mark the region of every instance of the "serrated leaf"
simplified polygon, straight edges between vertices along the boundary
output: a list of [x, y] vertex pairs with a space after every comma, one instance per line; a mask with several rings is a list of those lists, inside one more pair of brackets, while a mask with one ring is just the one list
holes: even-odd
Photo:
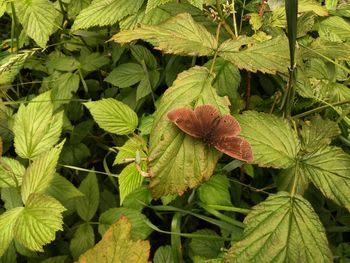
[[79, 61], [72, 56], [66, 56], [60, 52], [56, 51], [57, 52], [53, 52], [49, 55], [48, 59], [45, 64], [49, 72], [54, 72], [55, 70], [62, 71], [66, 71], [71, 72], [76, 70], [81, 66]]
[[0, 85], [12, 83], [17, 75], [18, 75], [20, 71], [23, 67], [25, 61], [29, 54], [25, 53], [23, 54], [11, 54], [6, 56], [0, 60]]
[[51, 196], [52, 196], [58, 200], [64, 205], [70, 199], [83, 196], [84, 194], [77, 189], [73, 184], [64, 177], [60, 175], [56, 174], [55, 174], [52, 180], [48, 189], [47, 188], [47, 193]]
[[76, 206], [78, 215], [85, 221], [88, 222], [93, 218], [97, 210], [99, 203], [99, 188], [96, 176], [94, 173], [89, 173], [87, 177], [81, 182], [79, 189], [79, 191], [83, 193], [86, 196], [76, 198]]
[[57, 109], [60, 105], [69, 103], [73, 96], [73, 93], [77, 92], [77, 91], [79, 87], [80, 79], [78, 75], [79, 74], [71, 73], [65, 73], [60, 75], [55, 83], [52, 83], [53, 89], [52, 87], [51, 96], [52, 100], [55, 106]]
[[146, 13], [147, 13], [156, 7], [172, 1], [173, 0], [148, 0], [146, 9]]
[[171, 247], [170, 245], [165, 245], [167, 246], [162, 246], [157, 249], [154, 256], [153, 261], [155, 263], [174, 263]]
[[16, 14], [23, 27], [23, 28], [27, 35], [31, 37], [39, 46], [43, 48], [45, 47], [50, 35], [52, 34], [55, 29], [59, 27], [59, 25], [55, 24], [56, 20], [60, 13], [55, 8], [53, 3], [47, 0], [16, 0], [14, 3], [16, 10]]
[[340, 130], [338, 124], [334, 122], [327, 119], [322, 119], [320, 115], [317, 115], [309, 121], [304, 121], [301, 132], [302, 142], [301, 146], [303, 150], [307, 152], [311, 152], [319, 149], [325, 146], [330, 144], [333, 139], [340, 134]]
[[106, 82], [110, 83], [115, 86], [122, 88], [130, 87], [131, 86], [141, 81], [141, 80], [144, 76], [144, 73], [143, 69], [141, 65], [136, 63], [125, 63], [120, 65], [113, 69], [113, 70], [105, 79]]
[[332, 16], [320, 21], [317, 25], [318, 32], [320, 36], [320, 37], [326, 40], [334, 42], [349, 41], [350, 39], [350, 23], [344, 19], [340, 17], [336, 16]]
[[152, 199], [151, 194], [149, 188], [145, 186], [142, 186], [135, 190], [126, 197], [123, 203], [123, 207], [125, 207], [140, 211], [144, 208], [145, 205], [149, 205], [151, 203]]
[[47, 151], [53, 147], [58, 142], [61, 132], [63, 124], [63, 112], [53, 114], [53, 105], [50, 101], [50, 92], [45, 92], [33, 99], [27, 106], [21, 105], [16, 115], [15, 115], [13, 127], [15, 150], [18, 155], [23, 158], [34, 159], [42, 153]]
[[17, 187], [21, 186], [22, 182], [22, 179], [25, 172], [25, 167], [18, 161], [17, 160], [5, 157], [1, 157], [0, 162], [0, 187]]
[[119, 43], [124, 43], [139, 39], [142, 39], [151, 43], [158, 49], [166, 53], [196, 56], [206, 56], [213, 55], [217, 47], [217, 42], [214, 37], [214, 36], [209, 33], [204, 26], [197, 24], [189, 14], [183, 13], [171, 18], [168, 20], [158, 25], [142, 25], [140, 27], [130, 31], [123, 31], [113, 36], [111, 39]]
[[132, 226], [126, 218], [122, 217], [119, 221], [114, 224], [110, 226], [103, 236], [101, 241], [93, 248], [84, 253], [80, 258], [78, 262], [83, 263], [96, 262], [117, 263], [130, 262], [147, 263], [150, 251], [150, 246], [149, 241], [144, 241], [138, 240], [134, 241], [130, 239], [130, 233]]
[[130, 47], [132, 56], [133, 56], [141, 65], [143, 61], [149, 69], [153, 70], [157, 69], [157, 61], [153, 54], [152, 54], [150, 50], [143, 46], [139, 45], [131, 45]]
[[317, 1], [313, 0], [300, 0], [298, 3], [298, 12], [310, 12], [310, 11], [315, 13], [319, 16], [328, 16], [328, 12], [327, 12], [326, 8]]
[[60, 153], [62, 149], [64, 141], [49, 151], [44, 153], [36, 159], [33, 162], [27, 169], [24, 175], [22, 184], [21, 191], [23, 203], [26, 203], [27, 199], [31, 193], [42, 193], [46, 191], [49, 187], [52, 180], [54, 176], [56, 167]]
[[137, 12], [142, 5], [145, 0], [135, 0], [131, 2], [128, 0], [120, 0], [116, 1], [106, 0], [94, 0], [88, 7], [82, 10], [76, 18], [72, 27], [73, 32], [74, 30], [88, 28], [94, 26], [101, 26], [112, 25], [119, 21], [126, 16]]
[[101, 214], [99, 221], [100, 222], [99, 227], [99, 234], [103, 235], [109, 226], [121, 218], [125, 216], [127, 217], [133, 227], [131, 230], [131, 237], [133, 240], [140, 239], [146, 239], [153, 230], [144, 222], [149, 219], [139, 211], [134, 209], [120, 207], [118, 208], [112, 208]]
[[130, 107], [123, 103], [112, 98], [108, 98], [93, 102], [88, 102], [84, 104], [90, 111], [94, 119], [100, 127], [108, 132], [123, 135], [129, 134], [133, 132], [136, 128], [138, 123], [138, 119], [136, 114]]
[[197, 193], [201, 202], [205, 203], [203, 204], [213, 205], [232, 206], [231, 200], [231, 196], [229, 190], [229, 182], [226, 176], [222, 175], [217, 175], [213, 176], [206, 182], [199, 187]]
[[254, 72], [260, 71], [264, 73], [276, 74], [276, 72], [280, 72], [284, 73], [288, 72], [289, 58], [289, 52], [287, 38], [279, 36], [263, 42], [259, 42], [251, 38], [245, 37], [241, 37], [235, 40], [228, 40], [220, 45], [218, 55], [234, 64], [239, 68]]
[[79, 59], [79, 60], [81, 64], [81, 68], [86, 71], [89, 72], [97, 70], [103, 66], [108, 64], [109, 63], [109, 59], [106, 55], [98, 53], [98, 52], [95, 53], [81, 52], [81, 56]]
[[7, 210], [13, 209], [14, 208], [23, 206], [23, 204], [21, 196], [19, 189], [14, 187], [9, 187], [11, 188], [2, 188], [1, 191], [1, 199], [4, 203], [4, 208]]
[[[214, 65], [213, 69], [213, 73], [217, 76], [215, 77], [213, 86], [217, 91], [219, 96], [229, 96], [231, 103], [235, 103], [239, 95], [237, 91], [241, 81], [241, 76], [239, 71], [237, 67], [228, 61], [221, 58], [217, 58]], [[214, 60], [210, 60], [205, 66], [210, 69]]]
[[340, 148], [327, 146], [322, 148], [315, 152], [310, 153], [302, 157], [302, 168], [305, 173], [319, 190], [327, 197], [331, 199], [338, 204], [345, 207], [350, 210], [350, 160], [350, 155], [343, 152]]
[[[204, 257], [207, 259], [212, 259], [217, 258], [221, 250], [224, 246], [224, 241], [220, 240], [212, 240], [200, 239], [192, 238], [189, 244], [189, 246], [190, 254], [194, 256], [199, 256]], [[219, 236], [215, 233], [215, 231], [208, 229], [200, 229], [190, 234], [193, 234], [212, 236], [217, 237]]]
[[136, 99], [137, 101], [145, 97], [153, 92], [153, 90], [158, 82], [159, 80], [160, 75], [158, 71], [156, 70], [151, 70], [153, 71], [149, 71], [145, 72], [145, 75], [141, 80], [137, 88], [136, 97]]
[[82, 254], [89, 249], [94, 246], [95, 242], [95, 238], [94, 231], [90, 224], [86, 223], [82, 223], [84, 224], [79, 225], [75, 232], [70, 244], [70, 250], [72, 253], [73, 258], [76, 259]]
[[226, 262], [308, 262], [312, 263], [327, 262], [332, 262], [332, 256], [324, 229], [317, 215], [308, 201], [299, 195], [291, 196], [285, 192], [281, 192], [269, 196], [267, 200], [254, 207], [252, 211], [244, 220], [246, 227], [244, 231], [244, 239], [234, 244], [230, 249], [226, 258]]
[[70, 1], [67, 8], [67, 12], [70, 19], [75, 18], [84, 8], [88, 7], [92, 0], [73, 0], [75, 1]]
[[130, 163], [132, 164], [127, 165], [118, 176], [119, 188], [120, 201], [120, 205], [122, 205], [124, 200], [126, 196], [141, 186], [144, 178], [138, 171], [136, 167], [135, 163]]
[[156, 198], [166, 195], [178, 193], [182, 195], [187, 188], [193, 188], [211, 176], [220, 155], [216, 150], [189, 136], [182, 132], [169, 121], [166, 115], [172, 109], [184, 107], [189, 107], [201, 104], [210, 104], [216, 107], [223, 113], [228, 113], [228, 109], [225, 100], [217, 95], [211, 84], [214, 77], [205, 67], [194, 67], [189, 70], [181, 73], [171, 87], [164, 94], [157, 109], [150, 138], [150, 145], [149, 168], [151, 176], [151, 180], [150, 184], [152, 195]]
[[263, 167], [286, 168], [290, 167], [294, 162], [299, 151], [300, 147], [297, 135], [286, 120], [270, 114], [254, 112], [255, 111], [248, 111], [241, 115], [236, 116], [241, 126], [241, 136], [247, 139], [251, 145], [254, 158], [253, 163]]
[[286, 169], [280, 171], [278, 175], [275, 179], [277, 187], [279, 191], [284, 191], [293, 192], [293, 191], [297, 194], [303, 195], [306, 190], [309, 186], [310, 180], [305, 173], [305, 171], [301, 168], [300, 167], [298, 163], [296, 163], [296, 164]]
[[143, 8], [136, 13], [125, 18], [120, 21], [120, 29], [123, 30], [132, 30], [136, 28], [141, 24], [146, 25], [156, 25], [163, 22], [171, 17], [170, 16], [167, 11], [165, 11], [160, 8], [155, 8], [151, 10], [151, 11], [147, 13], [145, 9]]
[[0, 217], [0, 256], [2, 256], [5, 252], [10, 244], [14, 236], [14, 234], [13, 230], [16, 222], [18, 218], [22, 212], [24, 208], [22, 207], [19, 207], [12, 209], [1, 214]]
[[136, 157], [136, 153], [138, 150], [141, 158], [145, 158], [147, 157], [146, 152], [147, 154], [147, 145], [143, 138], [139, 136], [136, 135], [132, 137], [127, 141], [125, 143], [122, 147], [116, 147], [119, 151], [114, 161], [113, 165], [127, 163], [131, 161], [134, 161]]
[[4, 14], [6, 10], [7, 6], [8, 3], [5, 1], [0, 1], [0, 16], [1, 18]]
[[66, 210], [55, 198], [41, 194], [33, 193], [28, 198], [26, 205], [17, 219], [13, 230], [15, 239], [25, 246], [28, 249], [36, 251], [44, 251], [42, 247], [55, 239], [55, 234], [58, 230], [62, 230], [63, 220], [62, 212]]

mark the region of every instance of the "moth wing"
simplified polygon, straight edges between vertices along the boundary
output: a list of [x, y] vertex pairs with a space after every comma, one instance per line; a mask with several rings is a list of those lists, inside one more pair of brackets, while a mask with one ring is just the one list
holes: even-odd
[[193, 110], [186, 108], [179, 108], [171, 111], [167, 114], [168, 119], [172, 122], [180, 129], [184, 132], [196, 138], [202, 138], [203, 134], [202, 128], [201, 124]]
[[248, 141], [242, 138], [238, 137], [224, 137], [214, 142], [213, 145], [216, 149], [236, 159], [248, 162], [251, 162], [253, 159], [253, 155], [252, 151], [251, 146]]
[[229, 115], [223, 115], [218, 121], [212, 132], [213, 136], [212, 134], [214, 140], [218, 138], [227, 137], [235, 137], [239, 134], [241, 130], [240, 126], [238, 122], [233, 116]]

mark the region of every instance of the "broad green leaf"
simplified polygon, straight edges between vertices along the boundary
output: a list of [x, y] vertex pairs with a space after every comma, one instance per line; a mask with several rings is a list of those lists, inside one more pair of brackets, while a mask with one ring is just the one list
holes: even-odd
[[125, 18], [120, 21], [120, 26], [121, 30], [131, 30], [137, 28], [140, 24], [147, 25], [156, 25], [163, 22], [171, 17], [168, 13], [160, 8], [155, 8], [148, 12], [146, 12], [145, 8], [142, 8], [136, 13]]
[[152, 93], [155, 88], [157, 83], [158, 83], [160, 75], [158, 71], [157, 70], [153, 70], [151, 71], [147, 71], [146, 70], [145, 75], [141, 80], [137, 88], [136, 97], [136, 99], [137, 101], [143, 98]]
[[236, 116], [241, 126], [241, 136], [248, 140], [252, 147], [254, 160], [252, 162], [263, 167], [286, 168], [290, 167], [294, 163], [300, 148], [299, 141], [295, 132], [287, 121], [279, 117], [270, 114], [254, 112], [253, 110]]
[[84, 194], [77, 189], [71, 182], [61, 175], [55, 174], [52, 180], [48, 189], [47, 188], [47, 193], [51, 196], [55, 198], [59, 201], [64, 205], [70, 199], [83, 196]]
[[5, 157], [1, 157], [0, 162], [0, 187], [17, 187], [21, 186], [22, 182], [22, 179], [25, 172], [25, 167], [18, 161], [14, 159]]
[[132, 55], [142, 66], [142, 62], [144, 62], [149, 69], [153, 70], [157, 69], [157, 61], [153, 54], [152, 54], [150, 50], [143, 46], [139, 45], [131, 45], [130, 47]]
[[188, 0], [189, 3], [198, 8], [202, 10], [203, 2], [205, 0]]
[[158, 49], [166, 53], [196, 56], [208, 56], [213, 55], [217, 47], [217, 42], [214, 37], [214, 36], [209, 33], [204, 26], [196, 23], [190, 15], [186, 13], [182, 13], [158, 25], [151, 26], [149, 25], [142, 25], [140, 27], [130, 31], [123, 31], [113, 36], [111, 39], [119, 43], [124, 43], [139, 39], [142, 39], [151, 43]]
[[86, 71], [89, 72], [97, 70], [103, 66], [108, 64], [109, 62], [109, 58], [105, 55], [97, 52], [95, 53], [83, 52], [82, 50], [79, 60], [81, 64], [81, 68]]
[[94, 173], [89, 173], [87, 177], [81, 182], [79, 189], [79, 191], [85, 195], [86, 196], [78, 197], [75, 199], [76, 203], [77, 212], [80, 217], [85, 221], [87, 222], [91, 220], [94, 216], [97, 210], [99, 203], [99, 188], [96, 176]]
[[155, 263], [174, 263], [174, 262], [172, 254], [171, 246], [169, 245], [165, 245], [167, 246], [162, 246], [157, 249], [154, 256], [153, 261]]
[[75, 18], [84, 8], [88, 7], [92, 0], [73, 0], [75, 1], [70, 1], [67, 8], [67, 12], [70, 19]]
[[[216, 76], [213, 86], [216, 89], [219, 96], [227, 96], [230, 98], [231, 104], [235, 104], [239, 95], [237, 91], [241, 81], [241, 76], [239, 71], [237, 67], [228, 61], [221, 58], [217, 58], [214, 65], [213, 70]], [[210, 69], [214, 60], [210, 60], [205, 66]]]
[[131, 163], [125, 167], [119, 175], [118, 178], [119, 185], [120, 205], [122, 205], [124, 200], [126, 196], [141, 186], [144, 178], [143, 177], [138, 171], [136, 167], [135, 163]]
[[334, 42], [325, 40], [321, 38], [318, 38], [312, 42], [309, 47], [304, 48], [302, 45], [302, 57], [305, 58], [320, 58], [324, 56], [330, 59], [349, 60], [350, 60], [350, 55], [348, 51], [350, 48], [350, 43], [346, 42], [343, 43], [339, 42]]
[[125, 63], [120, 65], [113, 69], [113, 70], [105, 79], [106, 82], [110, 83], [115, 86], [122, 88], [130, 87], [131, 86], [141, 81], [145, 74], [141, 65], [136, 63]]
[[[189, 244], [189, 250], [190, 255], [195, 256], [199, 256], [204, 257], [207, 259], [212, 259], [217, 258], [221, 250], [224, 246], [224, 241], [218, 240], [216, 240], [192, 238]], [[215, 232], [215, 231], [208, 229], [202, 229], [196, 231], [190, 234], [204, 235], [219, 237]]]
[[173, 0], [148, 0], [146, 9], [146, 13], [158, 6], [159, 6], [172, 1]]
[[320, 115], [317, 115], [309, 121], [305, 121], [302, 126], [301, 134], [302, 140], [302, 149], [307, 152], [311, 152], [319, 149], [325, 146], [330, 144], [332, 140], [340, 134], [340, 130], [338, 124], [334, 122], [327, 119], [322, 119]]
[[305, 12], [310, 12], [310, 11], [315, 13], [319, 16], [328, 16], [328, 12], [327, 12], [326, 8], [317, 1], [313, 0], [300, 0], [298, 3], [298, 12], [304, 13]]
[[340, 17], [336, 16], [332, 16], [320, 21], [317, 25], [318, 32], [320, 36], [320, 37], [326, 40], [334, 42], [349, 41], [350, 39], [350, 23], [346, 20]]
[[69, 263], [71, 259], [68, 255], [63, 255], [65, 256], [56, 256], [47, 258], [44, 260], [39, 262], [42, 263]]
[[72, 56], [67, 56], [60, 52], [56, 51], [51, 53], [50, 54], [45, 64], [49, 72], [52, 73], [56, 70], [61, 71], [67, 72], [71, 72], [76, 70], [81, 66], [79, 61]]
[[131, 208], [132, 209], [141, 211], [144, 207], [145, 206], [150, 204], [152, 200], [151, 194], [149, 188], [145, 186], [142, 186], [135, 190], [131, 193], [125, 198], [123, 203], [123, 207]]
[[304, 172], [314, 184], [326, 197], [331, 199], [338, 204], [346, 207], [349, 211], [350, 209], [350, 155], [342, 151], [340, 148], [328, 146], [329, 147], [324, 147], [314, 152], [304, 155], [301, 160], [302, 164], [302, 168]]
[[280, 193], [270, 195], [268, 199], [254, 207], [251, 213], [245, 218], [244, 222], [246, 226], [243, 240], [236, 243], [231, 247], [226, 258], [226, 262], [308, 262], [312, 263], [327, 262], [332, 262], [332, 256], [324, 229], [317, 215], [308, 201], [299, 195], [291, 196], [285, 192], [278, 192]]
[[33, 193], [28, 198], [27, 202], [20, 215], [17, 219], [13, 230], [15, 239], [27, 248], [36, 251], [44, 251], [42, 247], [55, 239], [55, 233], [59, 230], [63, 230], [63, 219], [62, 212], [66, 210], [55, 198], [41, 194]]
[[90, 119], [87, 120], [82, 122], [81, 122], [73, 127], [72, 134], [71, 132], [70, 139], [70, 144], [79, 144], [91, 131], [93, 127], [94, 123], [94, 121]]
[[88, 28], [94, 26], [101, 26], [112, 25], [119, 21], [123, 18], [138, 11], [143, 4], [144, 0], [133, 0], [135, 1], [123, 0], [114, 1], [108, 0], [93, 0], [91, 4], [86, 8], [82, 10], [76, 18], [72, 27], [73, 32], [74, 30]]
[[[289, 60], [288, 39], [280, 36], [260, 43], [252, 38], [244, 37], [244, 36], [234, 40], [228, 40], [220, 45], [218, 55], [234, 64], [239, 68], [254, 72], [260, 71], [264, 73], [276, 74], [278, 72], [286, 73], [288, 70]], [[246, 48], [242, 47], [246, 46]]]
[[18, 262], [17, 258], [18, 254], [16, 254], [21, 252], [18, 252], [14, 242], [11, 242], [8, 248], [4, 254], [0, 257], [0, 262], [3, 263], [16, 263]]
[[0, 17], [2, 17], [6, 11], [7, 5], [8, 3], [7, 2], [3, 0], [4, 1], [0, 1]]
[[215, 205], [230, 206], [232, 205], [231, 200], [231, 198], [229, 190], [229, 182], [226, 176], [222, 175], [216, 175], [211, 177], [208, 181], [202, 184], [198, 189], [197, 193], [201, 202], [202, 202], [209, 205]]
[[13, 187], [7, 188], [2, 188], [1, 191], [1, 199], [4, 203], [4, 205], [3, 207], [7, 210], [13, 209], [14, 208], [23, 206], [23, 204], [20, 192], [18, 188]]
[[88, 102], [84, 104], [90, 111], [94, 119], [100, 127], [108, 132], [123, 135], [129, 134], [133, 132], [136, 128], [138, 123], [138, 119], [136, 113], [130, 108], [125, 104], [112, 98], [108, 98], [93, 102]]
[[70, 244], [70, 250], [72, 253], [73, 258], [76, 259], [82, 254], [89, 249], [94, 246], [95, 242], [95, 238], [94, 231], [91, 225], [87, 223], [82, 223], [84, 224], [79, 225], [75, 232]]
[[50, 92], [45, 92], [33, 99], [27, 106], [21, 105], [16, 115], [15, 115], [13, 127], [15, 150], [20, 157], [30, 159], [34, 159], [42, 153], [47, 151], [53, 147], [58, 142], [61, 132], [63, 124], [63, 112], [53, 114], [53, 104], [51, 103]]
[[59, 13], [56, 9], [51, 1], [47, 0], [17, 0], [14, 2], [16, 10], [16, 14], [18, 18], [21, 23], [26, 34], [32, 38], [39, 46], [43, 48], [45, 47], [50, 35], [52, 34], [55, 29], [59, 28], [59, 25], [55, 24], [58, 17]]
[[275, 179], [275, 180], [278, 190], [283, 191], [291, 192], [295, 192], [297, 194], [303, 195], [306, 190], [309, 186], [310, 180], [305, 173], [305, 172], [301, 167], [300, 163], [298, 162], [292, 166], [286, 169], [281, 170]]
[[173, 84], [173, 86], [166, 91], [155, 114], [155, 118], [150, 138], [150, 145], [149, 168], [151, 176], [151, 180], [150, 184], [152, 195], [156, 198], [166, 195], [175, 194], [183, 194], [187, 188], [192, 188], [198, 185], [212, 175], [213, 170], [220, 155], [216, 150], [189, 136], [182, 132], [174, 125], [169, 121], [166, 115], [172, 109], [184, 107], [191, 107], [202, 104], [210, 104], [216, 107], [223, 113], [228, 113], [228, 109], [225, 100], [217, 95], [211, 84], [214, 77], [205, 67], [194, 67], [189, 70], [181, 73]]
[[24, 63], [26, 59], [29, 55], [27, 52], [23, 54], [22, 53], [16, 54], [11, 54], [6, 56], [0, 60], [0, 85], [7, 84], [9, 84], [13, 82], [15, 78], [23, 67]]
[[143, 138], [139, 136], [136, 135], [132, 137], [121, 147], [116, 147], [119, 151], [114, 161], [113, 165], [131, 162], [131, 161], [135, 161], [136, 155], [138, 150], [141, 158], [145, 158], [147, 157], [146, 152], [147, 154], [147, 145]]
[[145, 215], [143, 215], [140, 211], [133, 209], [121, 207], [117, 208], [112, 208], [101, 214], [99, 221], [100, 222], [99, 227], [99, 232], [102, 236], [110, 225], [117, 221], [122, 217], [126, 216], [134, 228], [131, 229], [131, 237], [133, 240], [140, 239], [146, 239], [150, 234], [154, 230], [147, 225], [145, 221], [148, 220]]
[[27, 169], [24, 175], [22, 184], [21, 191], [23, 203], [26, 203], [29, 196], [33, 193], [43, 193], [48, 189], [55, 174], [55, 171], [59, 156], [63, 146], [64, 141], [49, 151], [44, 153], [34, 160]]
[[130, 262], [147, 263], [148, 261], [150, 250], [150, 246], [149, 241], [135, 240], [137, 241], [132, 240], [130, 236], [130, 232], [132, 228], [132, 224], [128, 221], [126, 217], [122, 217], [119, 221], [110, 226], [103, 236], [101, 241], [93, 248], [84, 253], [79, 259], [78, 263], [91, 263], [95, 262], [116, 263]]
[[141, 117], [140, 123], [138, 129], [140, 131], [140, 135], [148, 135], [150, 134], [153, 123], [154, 118], [153, 115], [151, 115], [145, 116], [145, 115]]
[[5, 212], [0, 215], [0, 256], [2, 256], [5, 252], [13, 239], [14, 235], [14, 228], [16, 223], [24, 208], [22, 207], [18, 207], [13, 209], [12, 209]]
[[73, 96], [73, 93], [77, 92], [79, 87], [80, 79], [78, 74], [72, 73], [65, 73], [60, 75], [55, 83], [52, 83], [53, 88], [51, 92], [51, 97], [54, 104], [56, 108], [61, 105], [69, 103]]

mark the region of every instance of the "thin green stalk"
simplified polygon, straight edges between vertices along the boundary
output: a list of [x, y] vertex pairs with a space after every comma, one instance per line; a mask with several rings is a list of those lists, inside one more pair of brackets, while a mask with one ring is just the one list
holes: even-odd
[[242, 28], [243, 20], [244, 12], [246, 1], [247, 0], [244, 0], [243, 3], [241, 14], [240, 21], [239, 34], [241, 32]]
[[228, 32], [232, 39], [236, 39], [236, 35], [233, 32], [228, 24], [226, 23], [225, 18], [223, 14], [221, 9], [220, 0], [216, 0], [216, 5], [219, 16], [224, 27], [227, 32]]
[[232, 4], [231, 2], [233, 12], [232, 16], [234, 28], [234, 32], [236, 37], [238, 37], [238, 32], [237, 28], [236, 15], [235, 7], [235, 3], [234, 1], [236, 0], [232, 0]]
[[240, 208], [232, 206], [213, 205], [206, 205], [210, 208], [212, 208], [216, 210], [228, 211], [232, 212], [236, 212], [244, 214], [248, 214], [251, 210], [242, 208]]
[[11, 52], [13, 52], [14, 44], [14, 38], [16, 38], [16, 52], [18, 52], [19, 48], [19, 43], [18, 38], [16, 32], [16, 28], [18, 28], [17, 21], [17, 19], [15, 7], [13, 2], [11, 2], [12, 21], [11, 26]]
[[[178, 235], [171, 234], [171, 248], [173, 257], [173, 261], [176, 263], [180, 263], [183, 262], [182, 249], [181, 241], [181, 237]], [[171, 227], [171, 232], [174, 233], [181, 233], [181, 220], [182, 216], [181, 213], [175, 213], [172, 220]]]
[[346, 101], [342, 101], [332, 104], [324, 105], [314, 109], [307, 111], [303, 113], [292, 116], [293, 119], [298, 119], [302, 117], [304, 117], [311, 114], [315, 113], [330, 107], [333, 108], [335, 106], [337, 106], [350, 103], [350, 100], [344, 100]]

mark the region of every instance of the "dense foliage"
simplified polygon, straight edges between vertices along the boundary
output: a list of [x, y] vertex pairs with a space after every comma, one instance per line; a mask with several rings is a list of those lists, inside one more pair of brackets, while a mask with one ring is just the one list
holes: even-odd
[[[271, 0], [267, 1], [253, 0], [226, 1], [218, 0], [0, 0], [1, 38], [0, 69], [1, 102], [0, 119], [1, 152], [0, 167], [1, 210], [0, 219], [0, 262], [148, 262], [312, 262], [350, 262], [350, 154], [350, 4], [345, 0]], [[224, 114], [233, 114], [241, 124], [241, 135], [252, 147], [254, 159], [250, 164], [235, 160], [179, 130], [167, 117], [168, 111], [183, 107], [192, 108], [208, 103]]]

